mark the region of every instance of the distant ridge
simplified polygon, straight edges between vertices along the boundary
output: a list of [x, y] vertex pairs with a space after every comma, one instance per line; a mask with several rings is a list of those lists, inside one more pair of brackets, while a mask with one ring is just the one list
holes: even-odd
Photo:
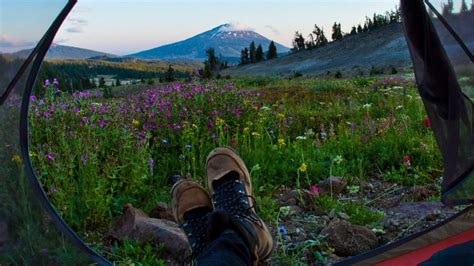
[[[110, 54], [87, 49], [80, 48], [55, 44], [53, 44], [48, 51], [47, 56], [46, 54], [46, 59], [73, 59], [77, 60], [82, 59], [87, 59], [95, 57], [117, 57], [117, 56]], [[14, 56], [21, 57], [27, 57], [31, 53], [33, 49], [26, 49], [11, 54]]]

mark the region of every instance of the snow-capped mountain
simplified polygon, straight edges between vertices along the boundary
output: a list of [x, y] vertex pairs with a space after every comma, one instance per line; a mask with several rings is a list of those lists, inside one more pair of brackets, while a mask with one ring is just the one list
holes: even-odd
[[[206, 55], [205, 51], [209, 48], [214, 48], [217, 55], [221, 55], [225, 60], [234, 61], [239, 60], [242, 49], [249, 46], [253, 40], [258, 48], [259, 43], [266, 52], [271, 40], [246, 27], [234, 24], [225, 24], [180, 42], [170, 44], [130, 55], [132, 57], [144, 59], [153, 59], [176, 60], [182, 61], [197, 60], [201, 61], [205, 59]], [[275, 42], [278, 53], [286, 53], [291, 49]]]

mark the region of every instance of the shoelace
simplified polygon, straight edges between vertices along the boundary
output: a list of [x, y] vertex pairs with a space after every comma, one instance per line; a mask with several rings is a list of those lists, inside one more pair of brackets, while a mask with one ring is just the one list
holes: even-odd
[[[264, 228], [259, 218], [252, 209], [256, 210], [255, 199], [253, 196], [249, 196], [245, 191], [245, 187], [242, 181], [238, 180], [233, 180], [224, 183], [218, 187], [215, 191], [212, 197], [213, 202], [216, 209], [222, 210], [228, 213], [235, 218], [241, 218], [253, 223], [262, 228]], [[250, 205], [249, 197], [253, 199], [254, 205]]]

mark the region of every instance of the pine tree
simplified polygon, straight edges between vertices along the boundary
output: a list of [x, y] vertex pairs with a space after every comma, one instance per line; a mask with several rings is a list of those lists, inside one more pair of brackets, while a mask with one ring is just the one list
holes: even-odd
[[350, 35], [354, 35], [357, 34], [357, 29], [354, 25], [351, 30]]
[[444, 4], [442, 8], [442, 15], [445, 16], [449, 16], [453, 14], [454, 10], [454, 5], [453, 0], [448, 0], [447, 4]]
[[255, 42], [252, 41], [252, 42], [249, 47], [249, 57], [250, 63], [254, 63], [256, 60], [256, 47]]
[[461, 13], [465, 13], [469, 11], [467, 4], [465, 0], [462, 0], [461, 10], [460, 11]]
[[169, 65], [169, 67], [165, 75], [165, 79], [163, 79], [167, 82], [172, 82], [176, 80], [175, 74], [175, 70], [173, 69], [172, 65]]
[[315, 48], [318, 48], [324, 46], [328, 43], [328, 41], [326, 37], [323, 29], [316, 25], [313, 31], [313, 33], [315, 36]]
[[263, 48], [261, 44], [259, 44], [257, 49], [256, 52], [255, 58], [256, 62], [260, 62], [264, 60], [264, 55]]
[[357, 28], [357, 33], [362, 33], [363, 31], [363, 29], [361, 25], [359, 24]]
[[99, 82], [99, 87], [101, 88], [105, 88], [106, 87], [106, 83], [104, 77], [100, 77]]
[[300, 51], [305, 50], [305, 40], [302, 34], [298, 31], [297, 32], [296, 30], [295, 35], [293, 42], [293, 51], [296, 52]]
[[267, 60], [269, 60], [274, 59], [278, 57], [276, 45], [275, 45], [274, 41], [272, 41], [269, 46], [267, 54]]
[[117, 87], [121, 85], [121, 82], [119, 78], [117, 76], [116, 82], [115, 86], [116, 84]]
[[339, 40], [343, 38], [343, 36], [341, 28], [341, 24], [339, 22], [339, 24], [335, 22], [333, 26], [332, 40], [335, 41]]
[[305, 46], [306, 44], [306, 49], [309, 50], [314, 49], [315, 47], [315, 39], [312, 33], [311, 32], [308, 36], [307, 40]]

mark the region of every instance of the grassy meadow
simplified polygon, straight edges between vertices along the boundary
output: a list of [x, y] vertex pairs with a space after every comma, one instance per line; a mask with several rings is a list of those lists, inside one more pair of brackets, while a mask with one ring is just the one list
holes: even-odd
[[[204, 169], [206, 156], [214, 148], [220, 146], [233, 146], [244, 159], [252, 175], [259, 213], [273, 229], [278, 227], [281, 211], [274, 198], [285, 187], [295, 189], [308, 189], [331, 176], [345, 177], [354, 191], [371, 179], [380, 179], [398, 184], [411, 185], [429, 184], [442, 175], [442, 161], [421, 100], [416, 91], [412, 79], [397, 75], [374, 78], [330, 79], [304, 78], [265, 78], [178, 82], [157, 85], [120, 96], [105, 96], [99, 91], [67, 93], [60, 80], [47, 82], [31, 100], [30, 119], [30, 157], [46, 192], [59, 213], [81, 237], [109, 259], [124, 263], [152, 264], [165, 263], [160, 257], [159, 247], [150, 246], [140, 247], [130, 242], [108, 248], [102, 240], [112, 218], [122, 213], [122, 205], [130, 203], [148, 213], [159, 202], [170, 203], [171, 176], [189, 174], [204, 185]], [[383, 213], [373, 211], [364, 204], [363, 195], [349, 202], [339, 202], [336, 197], [318, 196], [314, 207], [328, 213], [332, 209], [343, 209], [350, 217], [350, 223], [376, 228], [383, 217]], [[298, 250], [289, 252], [284, 245], [278, 245], [275, 255], [275, 261], [288, 256], [291, 263], [298, 264]], [[309, 247], [319, 254], [327, 255], [331, 250], [317, 245]]]

